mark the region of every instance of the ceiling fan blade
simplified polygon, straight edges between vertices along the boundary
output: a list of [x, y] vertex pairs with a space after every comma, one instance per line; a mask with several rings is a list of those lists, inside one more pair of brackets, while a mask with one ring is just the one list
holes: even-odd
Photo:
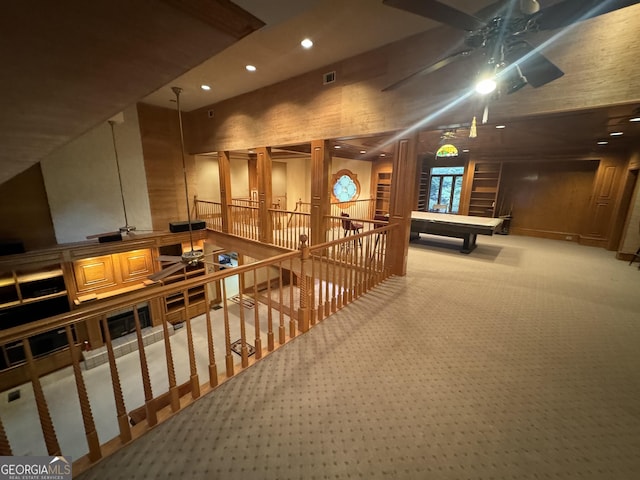
[[533, 16], [540, 30], [552, 30], [604, 14], [623, 8], [640, 3], [640, 0], [566, 0], [541, 9], [538, 13]]
[[530, 85], [535, 88], [540, 87], [563, 76], [564, 72], [543, 55], [535, 51], [534, 47], [527, 42], [522, 40], [510, 46], [505, 56], [506, 59], [509, 64], [517, 64]]
[[101, 237], [109, 236], [120, 235], [120, 232], [118, 231], [115, 231], [111, 232], [107, 232], [96, 234], [90, 235], [85, 238], [87, 239], [95, 239]]
[[158, 272], [152, 274], [147, 277], [150, 280], [154, 281], [158, 281], [168, 277], [173, 274], [186, 267], [186, 264], [182, 263], [178, 263], [169, 266], [166, 268]]
[[383, 92], [397, 89], [415, 78], [419, 76], [430, 74], [462, 58], [469, 56], [473, 50], [470, 49], [457, 52], [434, 63], [398, 81], [393, 84], [386, 87], [382, 90]]
[[425, 17], [461, 30], [472, 31], [483, 27], [486, 23], [475, 17], [435, 0], [383, 0], [383, 4]]
[[494, 3], [483, 8], [475, 12], [474, 16], [482, 21], [487, 22], [497, 17], [510, 17], [514, 15], [518, 16], [521, 12], [519, 7], [515, 2], [508, 0], [499, 0]]
[[159, 261], [175, 263], [182, 262], [182, 257], [180, 256], [166, 255], [159, 255], [157, 258]]

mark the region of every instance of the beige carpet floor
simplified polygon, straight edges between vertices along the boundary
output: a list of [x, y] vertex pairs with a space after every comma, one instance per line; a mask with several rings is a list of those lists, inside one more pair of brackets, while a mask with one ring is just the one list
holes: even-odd
[[480, 237], [478, 247], [470, 256], [458, 253], [460, 241], [424, 236], [410, 247], [407, 276], [393, 278], [216, 390], [82, 475], [83, 479], [149, 479], [160, 478], [241, 479], [640, 479], [640, 272], [607, 251], [566, 242], [512, 236]]

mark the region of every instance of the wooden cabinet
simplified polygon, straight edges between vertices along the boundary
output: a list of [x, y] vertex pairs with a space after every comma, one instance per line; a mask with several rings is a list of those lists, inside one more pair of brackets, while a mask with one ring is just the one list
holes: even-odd
[[[18, 326], [70, 311], [63, 273], [60, 264], [55, 264], [49, 266], [31, 269], [27, 268], [0, 273], [0, 329], [6, 329]], [[66, 346], [67, 342], [64, 331], [53, 331], [37, 335], [30, 339], [31, 348], [35, 357], [48, 354]], [[0, 370], [23, 363], [25, 358], [22, 342], [14, 342], [0, 346]]]
[[[205, 291], [205, 286], [197, 286], [187, 290], [186, 294], [188, 299], [189, 308], [187, 313], [185, 306], [186, 305], [184, 292], [180, 292], [164, 297], [164, 312], [166, 321], [172, 324], [184, 322], [187, 318], [192, 318], [206, 312]], [[188, 266], [184, 269], [162, 280], [162, 284], [166, 285], [186, 280], [186, 279], [205, 274], [205, 266], [202, 262], [194, 266]], [[187, 248], [179, 244], [160, 247], [159, 250], [161, 255], [171, 255], [175, 256], [181, 254], [184, 249], [190, 250], [190, 246]], [[200, 250], [202, 246], [201, 242], [195, 248]]]
[[[0, 273], [0, 317], [3, 321], [0, 325], [0, 329], [6, 328], [49, 316], [69, 311], [63, 272], [60, 265], [56, 264], [48, 267], [33, 269], [16, 270]], [[5, 317], [10, 317], [13, 319], [7, 323]]]
[[144, 281], [153, 272], [152, 259], [150, 249], [140, 249], [88, 258], [76, 260], [73, 264], [76, 291], [79, 295], [75, 300], [82, 301], [99, 299], [127, 292], [133, 289], [144, 287]]
[[78, 292], [84, 292], [109, 287], [116, 285], [116, 281], [112, 255], [103, 255], [105, 256], [95, 257], [84, 259], [74, 262], [74, 271], [76, 282], [76, 287]]
[[502, 163], [498, 162], [478, 162], [474, 164], [473, 172], [472, 185], [470, 195], [468, 214], [474, 216], [494, 217], [496, 213], [496, 203], [500, 181]]
[[377, 175], [375, 205], [375, 215], [385, 215], [389, 213], [391, 185], [391, 172], [379, 172]]

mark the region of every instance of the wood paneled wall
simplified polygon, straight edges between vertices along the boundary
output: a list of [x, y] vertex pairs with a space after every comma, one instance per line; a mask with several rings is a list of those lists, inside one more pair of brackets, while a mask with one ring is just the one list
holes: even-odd
[[[187, 216], [184, 180], [178, 119], [176, 111], [144, 104], [138, 104], [138, 111], [141, 137], [151, 213], [154, 230], [161, 231], [168, 230], [170, 222], [185, 221]], [[197, 193], [195, 157], [185, 152], [185, 161], [187, 169], [187, 177], [189, 193], [189, 205], [193, 212], [193, 198]], [[189, 132], [185, 127], [185, 138]]]
[[511, 212], [512, 216], [511, 228], [513, 233], [577, 241], [587, 219], [591, 195], [598, 167], [598, 160], [591, 161], [562, 161], [512, 162], [503, 164], [500, 192], [497, 203], [501, 206], [501, 212], [506, 213]]
[[0, 239], [16, 239], [22, 241], [26, 250], [32, 250], [49, 247], [56, 244], [56, 240], [41, 169], [38, 163], [0, 185]]
[[[475, 71], [472, 64], [464, 62], [433, 75], [422, 77], [402, 88], [382, 93], [382, 88], [436, 60], [460, 39], [451, 29], [437, 28], [338, 63], [190, 113], [191, 152], [240, 149], [263, 145], [283, 145], [306, 142], [311, 138], [332, 138], [350, 135], [364, 135], [416, 126], [439, 125], [463, 118], [466, 122], [474, 114], [481, 115], [481, 108], [473, 97], [455, 107], [446, 105], [451, 101], [459, 99], [464, 87], [469, 87], [470, 71]], [[640, 21], [640, 4], [583, 22], [549, 42], [543, 51], [566, 72], [565, 76], [541, 88], [535, 89], [528, 87], [512, 95], [506, 96], [491, 105], [491, 117], [496, 118], [581, 109], [640, 100], [640, 63], [636, 59], [640, 46], [640, 38], [637, 34]], [[336, 70], [336, 83], [322, 86], [322, 72]], [[540, 34], [531, 40], [536, 44], [553, 37]], [[213, 108], [217, 111], [214, 119], [208, 117], [207, 110]]]
[[618, 216], [626, 214], [626, 210], [621, 208], [620, 201], [626, 177], [627, 161], [625, 156], [612, 155], [590, 159], [563, 159], [531, 161], [512, 161], [503, 163], [498, 199], [499, 214], [512, 213], [511, 229], [513, 233], [572, 241], [617, 250], [620, 237], [620, 224]]

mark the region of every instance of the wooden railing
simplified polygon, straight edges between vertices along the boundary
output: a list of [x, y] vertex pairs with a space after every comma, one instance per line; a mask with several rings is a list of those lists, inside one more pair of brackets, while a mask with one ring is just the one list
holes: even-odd
[[219, 231], [223, 231], [222, 218], [222, 204], [218, 202], [200, 200], [196, 198], [195, 201], [195, 216], [197, 219], [205, 221], [206, 227], [211, 230]]
[[260, 201], [247, 198], [233, 198], [231, 201], [233, 206], [234, 205], [244, 207], [253, 207], [257, 208], [259, 206], [259, 202]]
[[259, 226], [259, 207], [231, 205], [229, 207], [231, 226], [229, 233], [249, 239], [255, 240], [259, 240], [259, 235], [260, 231]]
[[370, 219], [374, 218], [375, 210], [375, 199], [362, 199], [346, 202], [331, 202], [331, 215], [336, 216], [340, 216], [342, 212], [347, 214], [351, 217]]
[[273, 244], [282, 247], [292, 249], [297, 249], [300, 235], [305, 235], [310, 239], [310, 214], [297, 212], [274, 209], [270, 209], [269, 213], [271, 217], [271, 224], [273, 228]]
[[[0, 331], [0, 345], [21, 345], [33, 392], [33, 407], [0, 414], [0, 455], [71, 455], [74, 459], [74, 474], [81, 473], [101, 458], [140, 436], [151, 427], [171, 416], [237, 373], [360, 296], [389, 276], [392, 266], [386, 262], [387, 232], [393, 227], [384, 226], [310, 248], [303, 234], [298, 250], [256, 263], [210, 273], [166, 286], [156, 285], [113, 299], [89, 305], [73, 312], [13, 328]], [[163, 320], [157, 328], [158, 343], [149, 343], [141, 326], [138, 310], [142, 302], [162, 304], [165, 296], [183, 295], [185, 312], [189, 311], [189, 289], [203, 287], [207, 307], [204, 314], [193, 319], [184, 318], [184, 329], [175, 330]], [[50, 380], [40, 374], [33, 357], [31, 344], [39, 335], [61, 330], [65, 332], [68, 344], [60, 353], [69, 355], [72, 365], [69, 373], [76, 388], [56, 389], [56, 402], [51, 402]], [[110, 337], [107, 319], [111, 313], [132, 310], [136, 326], [127, 351], [140, 353], [127, 359], [127, 369], [120, 368], [123, 360], [116, 361], [116, 349], [121, 348]], [[82, 351], [76, 332], [92, 321], [99, 321], [103, 329], [105, 345], [100, 353], [105, 359], [105, 366], [87, 371], [83, 367], [92, 351]], [[226, 284], [235, 276], [242, 288], [231, 303]], [[188, 368], [179, 369], [177, 351], [186, 352]], [[212, 292], [219, 292], [219, 309], [213, 311]], [[35, 423], [41, 424], [41, 432], [23, 427]], [[224, 344], [224, 352], [213, 347]], [[55, 381], [63, 381], [58, 371]], [[51, 419], [65, 419], [58, 424]], [[122, 387], [125, 375], [127, 388]]]

